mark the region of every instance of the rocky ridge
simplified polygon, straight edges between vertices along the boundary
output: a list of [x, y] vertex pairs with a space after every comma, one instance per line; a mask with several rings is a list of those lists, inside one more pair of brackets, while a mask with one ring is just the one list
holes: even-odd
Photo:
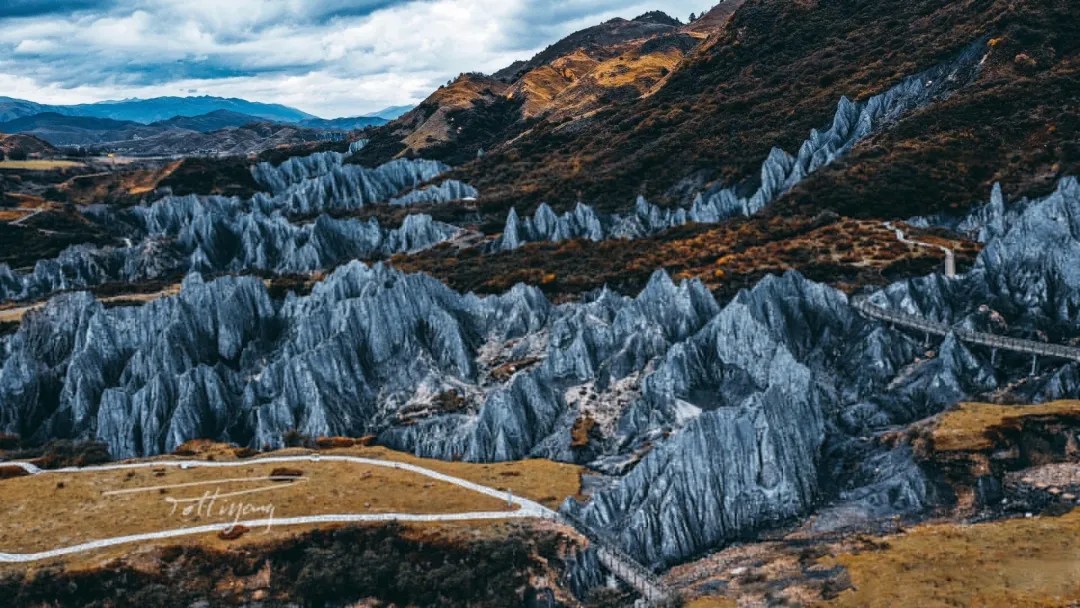
[[[415, 189], [448, 169], [444, 164], [425, 161], [398, 160], [373, 169], [343, 164], [344, 154], [328, 152], [290, 159], [276, 167], [264, 162], [252, 168], [253, 176], [270, 190], [248, 200], [215, 196], [167, 196], [153, 203], [117, 211], [107, 208], [91, 209], [87, 214], [128, 246], [96, 248], [85, 244], [68, 248], [55, 259], [39, 261], [30, 272], [20, 273], [0, 264], [0, 301], [39, 298], [60, 290], [79, 289], [116, 281], [133, 282], [185, 274], [191, 271], [210, 273], [261, 271], [275, 273], [298, 273], [331, 268], [352, 259], [372, 259], [425, 248], [456, 236], [461, 230], [425, 215], [409, 215], [398, 228], [383, 228], [376, 220], [334, 219], [327, 212], [357, 209], [372, 204], [408, 205], [423, 202], [444, 202], [477, 196], [475, 189], [452, 180], [429, 187]], [[290, 216], [315, 215], [314, 221], [298, 224]]]
[[1080, 250], [1076, 246], [1076, 236], [1080, 231], [1080, 183], [1072, 176], [1061, 180], [1053, 193], [1040, 199], [1025, 199], [1006, 205], [1000, 185], [994, 188], [990, 201], [967, 216], [950, 220], [949, 224], [982, 240], [986, 246], [971, 272], [954, 282], [931, 276], [895, 284], [875, 295], [875, 303], [944, 322], [981, 330], [1015, 334], [1019, 337], [1058, 342], [1071, 338], [1080, 305]]
[[649, 203], [639, 196], [632, 214], [600, 213], [584, 203], [578, 203], [574, 209], [558, 216], [548, 204], [541, 204], [533, 217], [521, 218], [513, 208], [509, 211], [502, 236], [491, 245], [494, 250], [512, 250], [529, 241], [558, 241], [575, 238], [583, 238], [596, 241], [608, 238], [637, 238], [688, 223], [715, 223], [731, 217], [752, 215], [787, 192], [806, 177], [842, 156], [863, 139], [897, 121], [904, 115], [951, 93], [976, 77], [980, 58], [986, 53], [986, 41], [978, 41], [947, 62], [904, 80], [890, 89], [863, 102], [854, 102], [845, 97], [840, 99], [831, 127], [824, 131], [812, 130], [795, 157], [776, 147], [761, 165], [759, 186], [753, 194], [741, 197], [739, 187], [717, 188], [697, 194], [688, 208], [664, 208]]

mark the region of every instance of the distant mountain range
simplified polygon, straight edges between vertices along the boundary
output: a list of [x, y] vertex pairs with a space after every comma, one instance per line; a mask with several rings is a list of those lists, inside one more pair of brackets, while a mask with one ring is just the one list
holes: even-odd
[[148, 99], [135, 99], [63, 106], [40, 104], [30, 101], [0, 97], [0, 120], [5, 121], [47, 112], [70, 116], [78, 116], [137, 122], [147, 124], [182, 116], [198, 116], [222, 110], [244, 114], [271, 121], [293, 123], [317, 117], [296, 109], [281, 105], [252, 102], [241, 99], [203, 96], [199, 97], [163, 97]]
[[[0, 133], [31, 135], [55, 146], [99, 147], [131, 154], [180, 154], [208, 151], [243, 151], [257, 146], [258, 133], [272, 133], [279, 143], [294, 143], [326, 139], [328, 131], [348, 131], [382, 125], [411, 108], [403, 106], [389, 108], [367, 116], [330, 119], [323, 119], [283, 106], [250, 102], [242, 100], [205, 97], [181, 98], [172, 97], [74, 106], [51, 106], [23, 100], [0, 98]], [[199, 114], [194, 111], [227, 105]], [[289, 127], [285, 131], [275, 127]]]
[[403, 105], [399, 106], [392, 106], [376, 112], [363, 115], [362, 118], [379, 118], [388, 121], [395, 120], [413, 109], [415, 105]]
[[[282, 105], [247, 101], [243, 99], [206, 96], [194, 97], [162, 97], [147, 99], [132, 99], [73, 105], [51, 105], [0, 96], [0, 123], [44, 113], [54, 113], [59, 115], [98, 118], [149, 124], [168, 120], [179, 117], [198, 117], [224, 112], [254, 117], [258, 120], [292, 124], [301, 124], [307, 121], [317, 122], [326, 120], [297, 109]], [[394, 119], [409, 110], [411, 106], [396, 106], [356, 118], [335, 119], [327, 122], [344, 121], [340, 124], [378, 125]], [[341, 128], [311, 124], [312, 128]]]
[[360, 129], [372, 126], [380, 126], [388, 123], [389, 120], [377, 117], [346, 117], [348, 118], [325, 119], [316, 118], [304, 120], [297, 123], [298, 125], [310, 128], [329, 130], [339, 130], [346, 131]]
[[181, 129], [206, 133], [232, 127], [239, 127], [259, 122], [283, 122], [264, 120], [260, 117], [228, 110], [217, 110], [206, 114], [195, 116], [179, 116], [152, 123], [148, 126], [164, 128]]
[[296, 144], [326, 139], [327, 131], [348, 130], [269, 121], [258, 117], [226, 110], [219, 110], [195, 117], [180, 116], [149, 124], [106, 118], [64, 115], [54, 112], [45, 112], [0, 123], [0, 132], [32, 136], [55, 146], [78, 146], [138, 155], [163, 155], [209, 153], [243, 154], [285, 144]]
[[168, 128], [146, 125], [131, 121], [122, 121], [106, 118], [70, 116], [52, 112], [43, 112], [38, 114], [20, 117], [0, 124], [0, 133], [32, 135], [55, 146], [89, 146], [114, 141], [141, 139], [154, 136]]

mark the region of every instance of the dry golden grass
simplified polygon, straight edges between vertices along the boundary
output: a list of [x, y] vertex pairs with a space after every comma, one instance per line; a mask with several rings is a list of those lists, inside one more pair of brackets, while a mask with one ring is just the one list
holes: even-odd
[[1014, 425], [1029, 417], [1063, 415], [1080, 416], [1080, 401], [1066, 400], [1031, 406], [1007, 406], [973, 403], [963, 403], [953, 410], [941, 415], [931, 434], [934, 450], [939, 452], [962, 451], [980, 451], [994, 448], [992, 431], [1006, 426]]
[[603, 62], [592, 73], [597, 84], [606, 87], [615, 87], [631, 85], [639, 88], [643, 81], [654, 82], [666, 74], [664, 70], [672, 71], [683, 58], [684, 54], [676, 49], [670, 49], [666, 51], [626, 57], [622, 57]]
[[6, 223], [22, 219], [32, 212], [31, 210], [17, 209], [0, 209], [0, 222]]
[[30, 310], [37, 307], [14, 307], [16, 308], [11, 308], [0, 310], [0, 323], [9, 323], [20, 322], [23, 317]]
[[[109, 304], [130, 303], [134, 304], [150, 302], [161, 298], [178, 294], [180, 290], [180, 284], [176, 284], [156, 292], [123, 294], [99, 298], [102, 303]], [[47, 301], [41, 301], [25, 305], [0, 307], [0, 323], [19, 322], [29, 312], [43, 307]]]
[[691, 600], [685, 604], [685, 608], [734, 608], [738, 605], [736, 601], [728, 598], [718, 597], [704, 597]]
[[946, 524], [920, 526], [902, 536], [889, 538], [881, 550], [842, 554], [824, 561], [844, 566], [849, 572], [855, 589], [846, 591], [826, 605], [893, 608], [900, 606], [1042, 607], [1074, 605], [1080, 598], [1080, 510], [1058, 518], [1019, 519], [969, 526]]
[[[241, 502], [257, 507], [273, 505], [275, 518], [348, 513], [450, 513], [508, 510], [506, 502], [410, 472], [348, 463], [303, 462], [274, 465], [251, 459], [250, 466], [220, 469], [146, 469], [21, 477], [0, 481], [0, 512], [7, 516], [0, 525], [0, 551], [25, 552], [77, 544], [96, 539], [215, 523], [226, 524], [236, 519], [224, 509]], [[378, 447], [352, 447], [321, 452], [414, 464], [555, 506], [566, 497], [579, 495], [581, 467], [537, 460], [492, 464], [474, 464], [426, 460]], [[212, 534], [115, 547], [32, 565], [36, 568], [62, 564], [71, 567], [97, 568], [111, 560], [174, 544], [218, 548], [283, 539], [317, 528], [337, 527], [333, 524], [293, 526], [253, 531], [237, 540], [225, 541]], [[448, 531], [460, 537], [495, 534], [497, 521], [415, 524], [414, 528], [425, 533]], [[237, 460], [238, 448], [199, 440], [183, 446], [194, 459]], [[184, 503], [175, 506], [168, 501], [197, 498], [220, 491], [213, 510], [183, 514]], [[229, 481], [269, 475], [276, 467], [303, 471], [299, 482]], [[278, 451], [271, 455], [309, 454], [311, 450], [297, 448]], [[264, 519], [266, 512], [252, 512], [242, 519]], [[253, 489], [259, 491], [230, 498], [221, 495]], [[194, 483], [206, 485], [164, 488], [164, 494], [157, 487]], [[116, 490], [148, 490], [112, 495]], [[174, 458], [165, 455], [148, 461]]]
[[107, 170], [73, 177], [59, 186], [69, 201], [76, 204], [111, 203], [133, 203], [158, 188], [161, 182], [175, 173], [184, 164], [182, 160], [144, 166], [130, 167], [134, 159], [118, 157], [110, 159], [98, 159], [98, 163], [108, 163]]
[[514, 97], [524, 97], [525, 103], [522, 109], [523, 116], [528, 117], [536, 116], [553, 109], [553, 101], [576, 82], [590, 74], [600, 63], [583, 51], [579, 49], [548, 64], [534, 69], [525, 74], [509, 89], [507, 94]]
[[597, 64], [584, 76], [577, 79], [558, 94], [543, 110], [552, 112], [551, 117], [556, 121], [567, 118], [579, 118], [585, 116], [609, 104], [604, 99], [610, 92], [631, 87], [640, 97], [651, 93], [666, 76], [673, 72], [684, 56], [682, 52], [676, 49], [644, 54], [630, 52]]
[[0, 162], [0, 169], [42, 170], [48, 170], [78, 167], [83, 166], [83, 163], [73, 161], [59, 160], [31, 160], [19, 161], [7, 159]]
[[[171, 468], [67, 474], [50, 474], [4, 480], [0, 501], [0, 511], [6, 515], [0, 526], [0, 546], [4, 552], [38, 551], [104, 538], [247, 519], [282, 518], [325, 514], [402, 513], [430, 514], [509, 510], [505, 501], [406, 471], [338, 462], [291, 463], [285, 467], [304, 473], [294, 481], [270, 481], [266, 479], [279, 465], [251, 462], [250, 466], [222, 469], [197, 468], [186, 470]], [[246, 505], [259, 509], [237, 517], [233, 509]]]
[[356, 447], [345, 449], [328, 450], [324, 453], [352, 455], [368, 458], [393, 460], [417, 465], [493, 488], [510, 490], [516, 494], [555, 508], [567, 497], [580, 495], [582, 474], [585, 467], [546, 460], [535, 459], [489, 464], [454, 462], [419, 458], [381, 447]]
[[19, 193], [2, 193], [0, 196], [0, 202], [7, 203], [11, 207], [0, 209], [0, 222], [10, 222], [23, 219], [40, 209], [50, 210], [54, 210], [58, 208], [57, 204], [46, 200], [41, 197]]
[[181, 165], [182, 161], [178, 160], [155, 170], [135, 171], [121, 179], [121, 187], [127, 190], [132, 196], [137, 196], [149, 193], [156, 189], [159, 183], [164, 179], [169, 176]]
[[[407, 126], [408, 131], [402, 141], [406, 148], [421, 150], [436, 143], [448, 141], [457, 127], [449, 122], [451, 112], [471, 109], [475, 104], [490, 101], [495, 97], [504, 95], [506, 91], [506, 84], [490, 78], [466, 74], [449, 85], [439, 89], [429, 97], [422, 106], [405, 115], [402, 119], [402, 124]], [[428, 116], [424, 116], [423, 111], [432, 108], [436, 109]]]
[[[422, 458], [383, 447], [359, 445], [360, 439], [357, 446], [317, 450], [321, 453], [400, 462], [419, 466], [493, 488], [512, 491], [516, 495], [536, 501], [551, 507], [557, 507], [566, 497], [580, 497], [581, 475], [586, 469], [582, 466], [539, 459], [534, 459], [495, 463], [477, 463], [455, 462]], [[233, 446], [205, 440], [195, 440], [182, 445], [177, 451], [196, 459], [236, 460], [242, 450]], [[270, 456], [310, 454], [314, 451], [306, 448], [289, 448], [266, 454]], [[170, 459], [172, 456], [162, 456], [155, 459]]]

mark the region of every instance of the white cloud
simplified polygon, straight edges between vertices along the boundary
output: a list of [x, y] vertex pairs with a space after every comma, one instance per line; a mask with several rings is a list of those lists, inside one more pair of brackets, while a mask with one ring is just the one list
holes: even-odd
[[434, 88], [462, 71], [495, 71], [516, 59], [526, 58], [566, 34], [617, 16], [632, 17], [649, 10], [665, 10], [677, 18], [708, 7], [709, 0], [658, 0], [654, 2], [605, 0], [114, 0], [90, 9], [82, 0], [78, 10], [0, 19], [0, 59], [0, 86], [3, 94], [50, 103], [74, 103], [138, 96], [201, 94], [232, 96], [286, 104], [323, 116], [351, 115], [421, 100]]
[[21, 40], [14, 48], [15, 54], [41, 54], [55, 52], [59, 49], [59, 45], [55, 40], [39, 39], [34, 39], [30, 38]]

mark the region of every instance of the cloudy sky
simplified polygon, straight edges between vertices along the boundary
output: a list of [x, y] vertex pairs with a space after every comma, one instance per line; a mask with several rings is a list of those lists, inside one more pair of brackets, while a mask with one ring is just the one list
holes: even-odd
[[58, 104], [165, 95], [216, 95], [287, 104], [324, 117], [349, 116], [422, 100], [430, 91], [462, 71], [493, 72], [517, 59], [526, 58], [567, 34], [616, 16], [631, 18], [649, 10], [662, 10], [684, 21], [690, 13], [707, 9], [715, 0], [0, 0], [0, 95]]

